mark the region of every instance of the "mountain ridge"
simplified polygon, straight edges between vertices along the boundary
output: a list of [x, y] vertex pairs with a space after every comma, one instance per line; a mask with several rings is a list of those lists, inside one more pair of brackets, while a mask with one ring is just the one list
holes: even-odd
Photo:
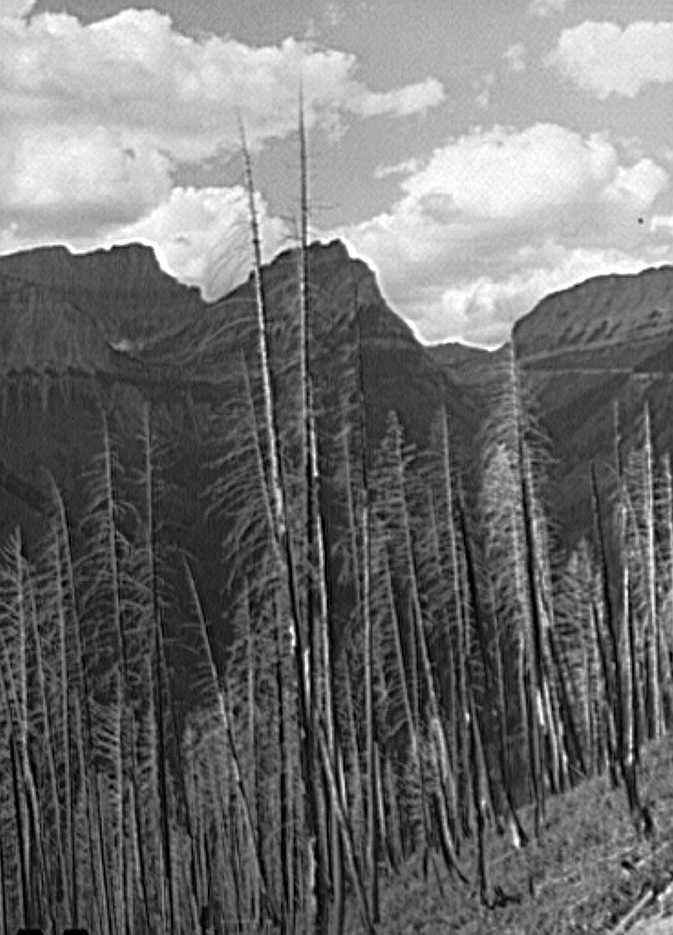
[[[252, 369], [257, 368], [255, 285], [250, 278], [219, 300], [206, 304], [192, 291], [171, 283], [148, 248], [126, 248], [82, 258], [61, 249], [0, 259], [0, 380], [3, 402], [0, 424], [0, 499], [5, 507], [0, 535], [19, 525], [35, 525], [35, 510], [48, 473], [77, 499], [79, 479], [100, 447], [100, 408], [106, 410], [111, 427], [123, 434], [134, 411], [147, 399], [163, 410], [193, 467], [184, 474], [188, 485], [198, 476], [198, 450], [189, 433], [207, 438], [209, 419], [229, 391], [244, 356]], [[345, 320], [351, 317], [361, 336], [368, 430], [372, 446], [383, 435], [389, 410], [397, 410], [409, 440], [422, 447], [428, 442], [433, 416], [445, 404], [457, 434], [469, 438], [479, 417], [469, 396], [429, 356], [408, 325], [387, 307], [372, 271], [360, 260], [351, 260], [343, 243], [334, 242], [310, 246], [311, 298], [315, 328], [315, 364], [318, 378], [337, 392], [341, 378], [340, 348]], [[263, 278], [277, 367], [283, 368], [283, 342], [290, 340], [286, 323], [296, 320], [298, 307], [297, 251], [285, 251], [263, 269]], [[137, 297], [140, 278], [148, 295], [147, 305], [123, 306], [105, 322], [105, 306], [97, 305], [97, 288], [131, 266], [138, 274], [125, 291]], [[89, 274], [72, 294], [63, 291], [69, 277], [82, 265]], [[48, 256], [47, 270], [31, 270], [31, 259], [39, 268]], [[161, 300], [168, 295], [177, 301], [163, 309]], [[133, 313], [140, 314], [140, 326], [134, 328]]]
[[[635, 273], [610, 273], [589, 277], [566, 288], [553, 291], [544, 297], [513, 323], [510, 340], [495, 348], [482, 348], [453, 340], [429, 345], [435, 355], [462, 366], [467, 362], [482, 363], [494, 355], [499, 355], [513, 339], [520, 362], [532, 362], [550, 357], [549, 339], [555, 340], [556, 349], [566, 352], [578, 349], [579, 344], [584, 351], [600, 350], [625, 343], [635, 336], [638, 341], [655, 340], [673, 333], [673, 264], [664, 264], [654, 267], [647, 267]], [[549, 323], [555, 319], [563, 322], [563, 330], [555, 335], [549, 333]], [[589, 305], [591, 309], [591, 323], [583, 320]], [[589, 331], [582, 329], [590, 324]]]
[[[87, 385], [125, 386], [168, 402], [177, 398], [215, 399], [245, 345], [254, 356], [254, 285], [251, 277], [214, 302], [205, 302], [195, 288], [184, 286], [162, 270], [151, 247], [135, 244], [75, 255], [63, 247], [41, 248], [0, 258], [0, 379], [15, 385], [25, 377], [48, 384], [51, 379], [79, 380], [79, 390], [88, 394]], [[620, 407], [627, 436], [646, 402], [650, 405], [660, 447], [673, 443], [666, 419], [673, 365], [673, 266], [662, 266], [635, 273], [596, 277], [547, 296], [514, 325], [512, 336], [520, 363], [538, 401], [540, 418], [552, 441], [558, 491], [554, 504], [571, 541], [586, 528], [589, 511], [588, 475], [591, 462], [605, 463], [611, 456], [614, 406]], [[353, 259], [342, 241], [310, 245], [311, 301], [319, 325], [318, 356], [328, 358], [336, 352], [325, 336], [340, 318], [354, 308], [363, 345], [363, 367], [372, 445], [383, 435], [389, 410], [397, 410], [409, 440], [421, 448], [428, 443], [435, 414], [445, 405], [466, 464], [478, 461], [476, 440], [507, 352], [507, 344], [493, 351], [453, 342], [423, 345], [408, 324], [385, 302], [373, 271], [360, 259]], [[263, 277], [272, 327], [281, 331], [297, 310], [298, 252], [289, 248], [264, 267]], [[51, 429], [36, 416], [33, 460], [41, 462], [39, 436]], [[12, 476], [31, 467], [7, 454], [2, 468]], [[5, 450], [21, 445], [16, 424], [5, 436]], [[49, 410], [49, 390], [41, 386], [42, 406]], [[337, 366], [327, 359], [320, 366]]]
[[98, 249], [87, 253], [75, 253], [62, 245], [43, 247], [0, 256], [0, 287], [32, 287], [42, 294], [50, 294], [60, 301], [65, 301], [86, 311], [100, 326], [107, 339], [114, 342], [147, 338], [160, 329], [170, 329], [179, 326], [182, 316], [200, 311], [207, 305], [196, 288], [184, 285], [163, 270], [152, 247], [137, 243]]

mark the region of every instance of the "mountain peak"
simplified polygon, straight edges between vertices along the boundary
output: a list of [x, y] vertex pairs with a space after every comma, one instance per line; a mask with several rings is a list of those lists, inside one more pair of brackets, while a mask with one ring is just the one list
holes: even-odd
[[513, 337], [522, 358], [550, 357], [559, 353], [601, 351], [612, 348], [647, 344], [673, 336], [673, 266], [665, 265], [630, 274], [610, 274], [593, 277], [564, 290], [548, 295], [513, 326]]
[[0, 281], [6, 289], [25, 290], [30, 287], [36, 290], [34, 301], [67, 303], [94, 319], [106, 340], [116, 342], [126, 339], [136, 339], [176, 328], [186, 316], [206, 307], [196, 288], [184, 286], [162, 270], [152, 247], [137, 242], [98, 249], [87, 253], [74, 253], [64, 246], [41, 247], [0, 257]]
[[[344, 242], [339, 239], [334, 239], [328, 242], [317, 240], [311, 242], [308, 247], [308, 256], [310, 268], [320, 279], [322, 269], [344, 267], [349, 267], [352, 275], [358, 272], [355, 278], [359, 280], [368, 277], [374, 279], [374, 273], [366, 263], [360, 259], [351, 257]], [[266, 276], [273, 280], [278, 276], [287, 276], [289, 271], [297, 269], [300, 257], [300, 249], [297, 245], [285, 249], [276, 254], [264, 268]], [[243, 283], [233, 289], [231, 294], [236, 293]], [[253, 278], [252, 270], [247, 281]]]

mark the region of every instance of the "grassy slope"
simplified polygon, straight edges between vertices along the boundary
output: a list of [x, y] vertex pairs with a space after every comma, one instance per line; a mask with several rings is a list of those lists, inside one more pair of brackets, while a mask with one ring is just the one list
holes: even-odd
[[[554, 933], [611, 932], [650, 887], [656, 892], [664, 890], [673, 876], [673, 739], [669, 738], [647, 751], [642, 780], [643, 802], [650, 802], [657, 830], [651, 840], [638, 834], [629, 818], [624, 790], [613, 790], [604, 776], [550, 801], [545, 829], [540, 844], [533, 842], [522, 851], [512, 850], [509, 838], [495, 838], [489, 846], [491, 883], [521, 901], [488, 911], [480, 906], [476, 885], [471, 892], [430, 869], [425, 881], [419, 866], [410, 867], [383, 889], [381, 932], [392, 935], [457, 933], [475, 935], [515, 933]], [[663, 909], [655, 899], [638, 917], [658, 915]], [[529, 815], [523, 815], [526, 828], [530, 827]], [[673, 912], [673, 907], [663, 907], [664, 913]], [[534, 897], [529, 891], [532, 878]]]

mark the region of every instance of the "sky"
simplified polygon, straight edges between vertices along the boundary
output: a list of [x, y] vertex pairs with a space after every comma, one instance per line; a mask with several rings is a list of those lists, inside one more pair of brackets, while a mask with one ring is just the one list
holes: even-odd
[[671, 0], [218, 0], [50, 0], [0, 0], [0, 254], [46, 243], [65, 243], [76, 252], [135, 240], [152, 245], [163, 268], [214, 300], [248, 275], [250, 251], [237, 114], [242, 118], [253, 161], [266, 258], [296, 242], [299, 180], [297, 130], [298, 88], [302, 82], [308, 131], [313, 238], [339, 237], [374, 269], [386, 298], [426, 343], [457, 339], [488, 347], [507, 340], [512, 323], [545, 295], [597, 274], [632, 271], [673, 262], [673, 8]]

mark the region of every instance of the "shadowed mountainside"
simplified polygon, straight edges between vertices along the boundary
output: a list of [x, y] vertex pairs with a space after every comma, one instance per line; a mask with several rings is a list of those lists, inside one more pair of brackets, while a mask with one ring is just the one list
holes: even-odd
[[[123, 428], [133, 394], [165, 403], [181, 424], [186, 410], [221, 398], [228, 376], [242, 352], [253, 356], [254, 289], [251, 279], [215, 303], [205, 303], [195, 289], [182, 286], [161, 270], [150, 247], [131, 245], [74, 256], [63, 247], [43, 248], [0, 258], [0, 369], [3, 385], [1, 481], [4, 531], [34, 515], [47, 469], [66, 490], [76, 490], [81, 473], [98, 442], [96, 409], [102, 399]], [[554, 508], [564, 538], [572, 542], [589, 524], [589, 466], [593, 459], [601, 466], [613, 457], [615, 406], [618, 402], [625, 439], [647, 400], [651, 407], [655, 437], [663, 448], [672, 441], [668, 417], [673, 359], [673, 267], [661, 267], [630, 276], [602, 276], [547, 297], [513, 327], [513, 341], [536, 398], [541, 421], [550, 435], [556, 485]], [[310, 255], [314, 315], [320, 322], [316, 367], [338, 382], [338, 337], [330, 325], [354, 307], [361, 337], [367, 419], [373, 445], [382, 436], [388, 411], [397, 410], [408, 440], [423, 447], [440, 405], [446, 404], [463, 461], [470, 462], [476, 454], [475, 438], [507, 355], [504, 348], [491, 352], [454, 343], [424, 347], [384, 302], [373, 274], [363, 262], [350, 259], [343, 244], [312, 245]], [[286, 250], [265, 269], [265, 286], [271, 316], [281, 329], [297, 316], [297, 254]]]
[[[98, 328], [101, 336], [111, 344], [123, 342], [142, 342], [162, 331], [180, 326], [188, 315], [198, 314], [205, 306], [197, 289], [184, 286], [162, 271], [151, 248], [137, 243], [84, 254], [72, 254], [63, 246], [45, 247], [0, 257], [0, 286], [2, 290], [2, 333], [7, 334], [6, 313], [8, 303], [24, 314], [25, 331], [48, 344], [46, 338], [60, 323], [71, 337], [76, 329], [72, 327], [76, 319], [80, 319], [80, 327]], [[43, 358], [43, 348], [39, 346], [33, 350], [33, 360], [27, 360], [26, 364], [41, 365]], [[87, 342], [88, 335], [82, 332], [80, 346], [94, 354], [96, 349]], [[3, 371], [8, 369], [4, 352], [2, 358]]]
[[[30, 543], [42, 534], [49, 503], [49, 476], [55, 478], [76, 521], [86, 514], [91, 463], [103, 446], [103, 414], [122, 459], [140, 470], [142, 463], [137, 441], [143, 404], [151, 404], [172, 499], [165, 507], [169, 537], [195, 558], [196, 574], [209, 611], [222, 604], [222, 548], [232, 517], [207, 515], [204, 494], [214, 481], [215, 427], [239, 390], [242, 360], [255, 381], [258, 370], [254, 286], [252, 278], [212, 305], [163, 274], [149, 249], [132, 245], [81, 257], [57, 247], [0, 259], [0, 345], [2, 349], [0, 427], [0, 492], [2, 537], [20, 525]], [[428, 443], [432, 422], [445, 404], [461, 449], [466, 450], [480, 419], [472, 399], [415, 339], [410, 328], [386, 306], [372, 272], [363, 262], [351, 260], [340, 242], [310, 248], [311, 301], [315, 335], [313, 362], [320, 397], [333, 415], [321, 421], [325, 432], [336, 430], [341, 394], [349, 382], [347, 358], [360, 339], [368, 438], [373, 449], [383, 434], [389, 411], [397, 411], [408, 440], [422, 447]], [[297, 409], [292, 386], [284, 384], [298, 311], [297, 252], [287, 250], [265, 269], [264, 284], [271, 323], [271, 351], [278, 380], [280, 421]], [[338, 526], [342, 509], [337, 501], [323, 505]], [[324, 468], [327, 489], [334, 463], [326, 456]]]

